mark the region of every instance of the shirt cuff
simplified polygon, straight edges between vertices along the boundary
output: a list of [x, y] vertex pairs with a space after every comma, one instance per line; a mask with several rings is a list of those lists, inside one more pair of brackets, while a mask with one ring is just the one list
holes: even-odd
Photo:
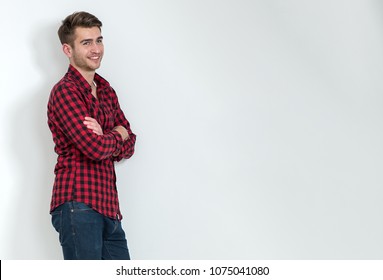
[[119, 154], [123, 146], [124, 141], [123, 140], [120, 133], [116, 131], [111, 131], [111, 132], [114, 136], [116, 140], [116, 148], [113, 154]]

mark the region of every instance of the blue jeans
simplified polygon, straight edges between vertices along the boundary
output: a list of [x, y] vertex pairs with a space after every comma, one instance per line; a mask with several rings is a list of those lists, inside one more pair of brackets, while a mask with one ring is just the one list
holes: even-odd
[[83, 203], [71, 201], [63, 204], [55, 209], [52, 213], [52, 223], [54, 227], [59, 234], [59, 240], [62, 247], [64, 258], [66, 260], [129, 260], [130, 258], [124, 231], [121, 226], [121, 222], [117, 220], [111, 219], [102, 215]]

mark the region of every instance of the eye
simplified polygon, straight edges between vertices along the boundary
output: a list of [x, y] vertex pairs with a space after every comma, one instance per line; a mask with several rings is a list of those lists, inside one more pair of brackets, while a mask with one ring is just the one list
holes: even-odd
[[98, 44], [102, 44], [103, 43], [103, 39], [98, 39], [97, 42]]

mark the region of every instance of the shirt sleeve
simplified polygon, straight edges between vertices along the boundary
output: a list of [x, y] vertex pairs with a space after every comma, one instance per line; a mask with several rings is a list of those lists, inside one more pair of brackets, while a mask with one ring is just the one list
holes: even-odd
[[115, 126], [123, 126], [128, 131], [129, 135], [129, 139], [128, 139], [124, 141], [122, 146], [119, 151], [118, 155], [114, 157], [114, 160], [119, 161], [130, 158], [134, 153], [135, 149], [136, 135], [132, 132], [129, 121], [126, 118], [123, 111], [121, 109], [118, 100], [117, 96], [113, 90], [114, 94], [115, 102], [116, 113], [115, 122]]
[[86, 116], [90, 116], [84, 99], [84, 95], [79, 91], [77, 87], [69, 83], [62, 84], [53, 90], [51, 95], [50, 104], [54, 113], [53, 115], [55, 119], [54, 122], [70, 142], [87, 157], [92, 160], [99, 161], [113, 156], [116, 151], [121, 150], [124, 143], [120, 134], [116, 131], [112, 131], [103, 135], [98, 135], [94, 133], [83, 123]]

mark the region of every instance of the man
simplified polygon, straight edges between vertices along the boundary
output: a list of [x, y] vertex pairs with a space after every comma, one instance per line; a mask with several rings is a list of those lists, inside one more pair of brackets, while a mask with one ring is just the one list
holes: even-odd
[[95, 16], [85, 12], [79, 12], [68, 16], [62, 23], [58, 31], [64, 54], [69, 58], [70, 65], [66, 74], [52, 89], [48, 104], [48, 124], [53, 136], [55, 151], [58, 155], [55, 171], [55, 179], [53, 188], [51, 204], [52, 224], [59, 234], [59, 239], [63, 251], [64, 259], [130, 259], [127, 243], [124, 232], [121, 226], [121, 215], [116, 184], [114, 162], [133, 156], [136, 137], [130, 129], [130, 125], [121, 109], [115, 92], [106, 80], [95, 72], [100, 66], [104, 51], [103, 40], [101, 33], [102, 23]]

